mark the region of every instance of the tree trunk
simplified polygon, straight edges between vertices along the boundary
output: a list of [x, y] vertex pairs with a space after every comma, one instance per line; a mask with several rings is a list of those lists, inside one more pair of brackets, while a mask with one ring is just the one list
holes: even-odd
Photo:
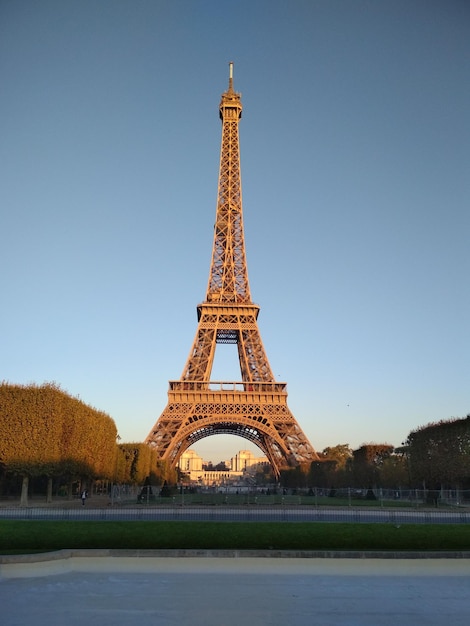
[[47, 490], [46, 503], [52, 503], [52, 495], [53, 479], [52, 477], [48, 477]]
[[23, 476], [22, 483], [21, 497], [20, 502], [20, 506], [28, 506], [28, 497], [29, 477], [27, 476]]

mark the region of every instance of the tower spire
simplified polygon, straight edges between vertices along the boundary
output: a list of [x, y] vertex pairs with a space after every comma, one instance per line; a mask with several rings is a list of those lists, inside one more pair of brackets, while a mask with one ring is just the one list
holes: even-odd
[[233, 92], [233, 68], [234, 64], [233, 62], [229, 62], [229, 87], [228, 91]]

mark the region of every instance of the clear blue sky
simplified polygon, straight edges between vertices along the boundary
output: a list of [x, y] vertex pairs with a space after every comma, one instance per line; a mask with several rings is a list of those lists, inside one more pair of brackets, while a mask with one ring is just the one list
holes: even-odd
[[[244, 216], [251, 292], [261, 309], [258, 325], [276, 378], [288, 383], [290, 409], [317, 450], [341, 443], [387, 442], [397, 446], [419, 425], [470, 413], [470, 113], [470, 3], [464, 0], [290, 1], [0, 0], [0, 183], [1, 239], [0, 378], [13, 383], [56, 381], [63, 389], [113, 416], [123, 441], [143, 441], [167, 403], [167, 380], [180, 378], [197, 327], [196, 306], [205, 298], [215, 214], [221, 130], [217, 104], [228, 83], [228, 61], [235, 62], [235, 89], [241, 92], [244, 109], [240, 126]], [[249, 446], [244, 439], [212, 437], [198, 443], [198, 452], [215, 462]], [[241, 378], [235, 353], [219, 345], [212, 380]]]

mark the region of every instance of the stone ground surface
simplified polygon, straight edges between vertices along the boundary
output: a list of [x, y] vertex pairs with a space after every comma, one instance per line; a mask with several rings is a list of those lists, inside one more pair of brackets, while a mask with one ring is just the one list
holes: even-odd
[[4, 566], [0, 580], [0, 623], [4, 626], [49, 626], [53, 625], [80, 626], [162, 625], [201, 626], [308, 626], [313, 625], [402, 626], [433, 625], [466, 626], [470, 623], [470, 561], [466, 559], [318, 559], [234, 558], [89, 558], [73, 558], [62, 562], [37, 564], [36, 570], [29, 563]]

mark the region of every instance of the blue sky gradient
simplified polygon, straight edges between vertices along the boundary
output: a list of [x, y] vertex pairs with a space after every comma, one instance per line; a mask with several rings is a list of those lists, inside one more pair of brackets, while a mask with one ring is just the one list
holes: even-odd
[[[242, 93], [243, 117], [240, 126], [244, 216], [249, 276], [253, 300], [262, 306], [258, 324], [276, 378], [288, 382], [289, 406], [316, 450], [346, 442], [354, 448], [371, 441], [399, 445], [412, 429], [430, 422], [470, 413], [469, 251], [470, 217], [470, 4], [462, 0], [255, 1], [3, 0], [0, 4], [0, 126], [0, 188], [2, 293], [0, 378], [15, 383], [55, 381], [70, 393], [113, 416], [123, 441], [143, 441], [166, 404], [167, 383], [180, 377], [197, 328], [196, 305], [204, 299], [212, 247], [221, 133], [217, 104], [228, 83], [228, 61], [235, 61], [234, 86]], [[237, 437], [210, 437], [195, 448], [206, 458], [217, 462], [250, 445]], [[234, 346], [218, 346], [212, 380], [241, 378]]]

